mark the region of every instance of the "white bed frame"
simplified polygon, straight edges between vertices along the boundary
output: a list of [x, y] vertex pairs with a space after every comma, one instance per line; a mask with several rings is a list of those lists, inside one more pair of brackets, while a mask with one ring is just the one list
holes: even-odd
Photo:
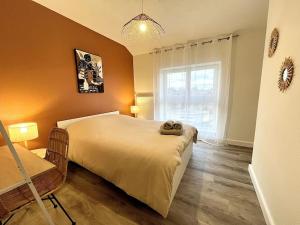
[[[172, 186], [171, 199], [170, 204], [171, 204], [175, 196], [177, 190], [185, 171], [192, 154], [193, 148], [193, 141], [192, 139], [185, 149], [181, 157], [182, 159], [182, 163], [177, 167], [175, 172], [174, 174]], [[60, 121], [57, 122], [57, 126], [60, 128], [66, 129], [67, 127], [76, 122], [86, 119], [93, 118], [106, 115], [116, 114], [120, 114], [119, 111], [112, 111], [114, 112], [109, 112], [100, 114], [83, 117], [66, 120]]]
[[86, 119], [93, 118], [105, 115], [118, 114], [120, 114], [119, 111], [113, 111], [111, 112], [110, 112], [99, 114], [88, 116], [76, 118], [67, 120], [59, 121], [57, 123], [57, 127], [60, 128], [65, 129], [70, 125], [76, 122]]
[[192, 155], [193, 149], [193, 142], [192, 139], [185, 149], [181, 157], [182, 161], [182, 163], [177, 167], [173, 177], [172, 191], [171, 194], [171, 203], [172, 203], [179, 185], [184, 174], [187, 166]]

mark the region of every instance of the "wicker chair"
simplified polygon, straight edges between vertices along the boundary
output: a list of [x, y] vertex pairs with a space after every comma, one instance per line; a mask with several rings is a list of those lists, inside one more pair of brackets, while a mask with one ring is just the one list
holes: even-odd
[[61, 185], [64, 183], [67, 175], [68, 157], [69, 137], [68, 133], [66, 130], [58, 128], [53, 128], [51, 132], [50, 132], [46, 154], [45, 159], [50, 162], [56, 165], [56, 169], [60, 172], [63, 178], [63, 181]]
[[[40, 195], [43, 197], [43, 200], [50, 200], [54, 207], [55, 208], [60, 207], [73, 225], [77, 224], [70, 216], [66, 211], [62, 205], [58, 200], [54, 194], [64, 183], [67, 175], [68, 157], [69, 136], [67, 131], [63, 129], [57, 128], [53, 128], [49, 135], [49, 139], [45, 159], [50, 162], [56, 165], [56, 168], [50, 171], [47, 174], [31, 179]], [[5, 194], [0, 196], [0, 218], [3, 218], [5, 216], [10, 216], [4, 221], [0, 221], [0, 225], [5, 224], [14, 216], [16, 212], [32, 202], [34, 202], [34, 198], [27, 184], [26, 184]]]
[[50, 200], [55, 208], [57, 208], [56, 202], [58, 204], [70, 221], [71, 221], [72, 225], [75, 225], [76, 223], [70, 216], [67, 212], [54, 194], [54, 192], [58, 190], [64, 183], [66, 179], [67, 175], [68, 158], [69, 136], [67, 131], [63, 129], [59, 128], [53, 128], [49, 136], [48, 145], [45, 158], [48, 161], [56, 165], [56, 169], [58, 170], [61, 175], [61, 184], [59, 185], [53, 190], [49, 193], [48, 194], [47, 198], [43, 199], [44, 200]]

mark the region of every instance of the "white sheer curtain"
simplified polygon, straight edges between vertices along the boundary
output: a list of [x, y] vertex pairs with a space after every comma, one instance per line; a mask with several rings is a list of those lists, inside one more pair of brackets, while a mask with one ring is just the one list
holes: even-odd
[[201, 40], [192, 44], [179, 45], [168, 48], [159, 49], [154, 52], [154, 75], [155, 119], [160, 120], [169, 120], [167, 119], [179, 120], [192, 125], [198, 129], [200, 139], [211, 139], [221, 141], [225, 139], [226, 133], [226, 126], [228, 110], [228, 105], [230, 81], [231, 54], [232, 42], [232, 35], [227, 39], [221, 40]]

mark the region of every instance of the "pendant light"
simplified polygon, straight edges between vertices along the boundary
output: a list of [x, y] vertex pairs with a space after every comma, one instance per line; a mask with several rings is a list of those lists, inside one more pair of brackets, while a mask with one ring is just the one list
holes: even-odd
[[122, 35], [125, 39], [130, 40], [144, 39], [153, 38], [157, 38], [164, 34], [165, 32], [161, 25], [153, 19], [144, 13], [143, 6], [143, 0], [142, 1], [142, 13], [133, 18], [129, 21], [123, 25], [122, 31]]

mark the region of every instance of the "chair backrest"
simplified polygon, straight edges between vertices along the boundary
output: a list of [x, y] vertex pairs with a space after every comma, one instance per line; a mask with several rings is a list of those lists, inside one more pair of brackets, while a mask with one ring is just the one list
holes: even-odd
[[59, 128], [53, 128], [50, 133], [48, 143], [45, 159], [54, 164], [55, 164], [59, 172], [64, 176], [64, 181], [67, 175], [68, 157], [69, 137], [68, 133], [66, 130]]

